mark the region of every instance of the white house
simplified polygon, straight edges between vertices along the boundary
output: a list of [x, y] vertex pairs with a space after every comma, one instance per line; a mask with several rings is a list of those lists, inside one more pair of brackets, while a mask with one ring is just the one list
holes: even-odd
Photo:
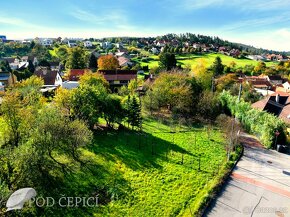
[[151, 50], [153, 54], [159, 54], [159, 50], [157, 48], [153, 47]]
[[75, 40], [69, 40], [67, 43], [70, 48], [76, 47], [77, 45], [77, 41]]
[[47, 69], [49, 68], [43, 67], [39, 67], [34, 73], [37, 77], [41, 77], [44, 81], [44, 86], [42, 87], [55, 87], [62, 86], [62, 79], [58, 71]]
[[83, 44], [84, 42], [84, 47], [92, 47], [93, 45], [91, 41], [84, 41]]
[[108, 42], [101, 42], [100, 45], [103, 49], [111, 49], [112, 47], [112, 43]]
[[44, 38], [46, 39], [41, 40], [41, 45], [49, 47], [50, 46], [52, 46], [53, 42], [53, 40], [48, 38]]

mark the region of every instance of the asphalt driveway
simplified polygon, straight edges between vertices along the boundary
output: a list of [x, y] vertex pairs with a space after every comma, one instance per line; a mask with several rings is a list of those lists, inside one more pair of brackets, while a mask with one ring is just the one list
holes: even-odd
[[245, 146], [244, 155], [239, 162], [233, 172], [230, 178], [225, 185], [217, 199], [212, 203], [205, 215], [205, 216], [216, 217], [235, 217], [246, 216], [269, 217], [277, 216], [280, 217], [290, 217], [290, 156], [271, 150], [265, 150], [256, 139], [246, 134], [243, 134], [243, 142]]

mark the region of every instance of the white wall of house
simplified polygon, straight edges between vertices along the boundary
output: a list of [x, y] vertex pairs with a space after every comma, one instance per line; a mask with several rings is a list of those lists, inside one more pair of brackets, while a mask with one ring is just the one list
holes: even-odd
[[61, 77], [59, 73], [57, 73], [55, 81], [55, 85], [58, 86], [62, 86], [62, 84], [63, 82]]

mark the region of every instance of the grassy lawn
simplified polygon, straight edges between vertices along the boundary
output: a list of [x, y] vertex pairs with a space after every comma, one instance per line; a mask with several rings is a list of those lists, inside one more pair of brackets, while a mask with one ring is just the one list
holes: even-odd
[[[176, 57], [178, 64], [182, 65], [183, 67], [189, 65], [192, 67], [196, 65], [199, 62], [200, 58], [204, 60], [206, 65], [209, 66], [213, 63], [216, 57], [219, 56], [222, 60], [223, 64], [228, 65], [233, 61], [237, 63], [237, 67], [243, 67], [246, 65], [257, 65], [258, 61], [256, 61], [248, 59], [237, 59], [226, 55], [220, 54], [210, 53], [208, 54], [198, 55], [192, 54], [176, 55]], [[150, 61], [146, 62], [139, 60], [135, 60], [138, 62], [143, 66], [149, 65], [149, 69], [150, 68], [158, 66], [158, 56], [154, 55], [150, 57]], [[272, 66], [277, 64], [273, 62], [266, 62], [267, 67], [268, 66]]]
[[[143, 126], [144, 133], [141, 136], [136, 133], [126, 131], [102, 133], [94, 136], [94, 144], [87, 150], [83, 150], [83, 159], [91, 161], [94, 165], [95, 175], [89, 175], [84, 168], [77, 173], [74, 179], [74, 189], [78, 184], [82, 186], [82, 191], [90, 189], [92, 185], [97, 183], [99, 195], [99, 202], [101, 205], [93, 210], [94, 216], [169, 216], [189, 216], [198, 209], [204, 197], [218, 178], [218, 171], [225, 163], [226, 153], [224, 149], [224, 140], [221, 132], [214, 128], [209, 135], [203, 126], [189, 127], [183, 127], [177, 126], [171, 127], [153, 120], [145, 119]], [[99, 186], [103, 186], [103, 190], [99, 190]], [[200, 171], [199, 168], [199, 154], [200, 156]], [[172, 131], [177, 133], [169, 133]]]

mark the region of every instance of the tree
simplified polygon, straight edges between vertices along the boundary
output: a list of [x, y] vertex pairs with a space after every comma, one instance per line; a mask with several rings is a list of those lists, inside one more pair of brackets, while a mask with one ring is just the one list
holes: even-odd
[[176, 64], [177, 62], [174, 54], [170, 53], [161, 53], [159, 56], [159, 64], [160, 68], [167, 70], [167, 71], [172, 69], [176, 67]]
[[222, 61], [220, 57], [218, 55], [215, 59], [215, 61], [214, 61], [212, 66], [211, 67], [212, 71], [213, 69], [214, 76], [217, 76], [223, 74], [224, 66], [222, 63]]
[[57, 49], [56, 53], [58, 57], [59, 57], [61, 61], [64, 61], [68, 56], [68, 50], [65, 46], [61, 46]]
[[83, 69], [87, 67], [87, 57], [84, 49], [79, 47], [76, 47], [69, 49], [68, 53], [68, 57], [66, 63], [66, 68], [69, 69]]
[[93, 54], [91, 54], [89, 60], [89, 68], [93, 70], [97, 69], [98, 67], [97, 63], [97, 59], [95, 55]]
[[98, 66], [100, 70], [114, 70], [118, 68], [119, 67], [119, 63], [117, 58], [115, 56], [111, 55], [106, 55], [99, 57], [98, 61], [96, 62], [98, 62]]
[[227, 90], [231, 88], [237, 81], [238, 79], [236, 75], [232, 73], [231, 73], [218, 77], [220, 78], [216, 79], [216, 87], [217, 91], [222, 92], [223, 90]]
[[124, 118], [125, 116], [125, 112], [122, 106], [120, 97], [116, 95], [108, 95], [104, 102], [103, 103], [103, 115], [108, 127], [113, 128], [113, 123], [117, 123], [120, 124]]
[[9, 61], [0, 61], [0, 68], [2, 71], [3, 72], [12, 72], [12, 71], [8, 62]]
[[93, 73], [90, 71], [86, 71], [85, 74], [80, 77], [80, 81], [79, 82], [81, 86], [85, 85], [94, 86], [100, 85], [104, 86], [108, 91], [109, 87], [109, 84], [107, 80], [106, 80], [102, 74], [98, 73]]
[[200, 59], [197, 64], [198, 65], [194, 66], [192, 70], [193, 74], [193, 75], [196, 79], [203, 87], [203, 89], [210, 89], [212, 86], [213, 73], [212, 71], [207, 69], [206, 67], [206, 63], [204, 59]]
[[132, 126], [133, 130], [135, 126], [136, 127], [140, 129], [142, 125], [141, 107], [139, 102], [137, 100], [135, 95], [132, 96], [132, 98], [129, 94], [127, 101], [126, 102], [126, 110], [127, 122]]
[[260, 60], [254, 69], [254, 72], [257, 74], [261, 74], [266, 70], [266, 66], [265, 62], [261, 61]]
[[219, 99], [217, 94], [210, 91], [204, 91], [200, 96], [197, 108], [198, 112], [198, 117], [202, 117], [204, 119], [209, 121], [213, 123], [218, 115], [221, 113], [221, 107]]
[[71, 101], [72, 105], [72, 117], [75, 119], [80, 119], [84, 121], [89, 125], [90, 129], [94, 129], [95, 124], [97, 124], [100, 117], [102, 117], [103, 107], [103, 103], [104, 103], [107, 96], [107, 90], [103, 85], [99, 84], [100, 85], [82, 85], [78, 88], [74, 90]]
[[175, 114], [181, 114], [185, 115], [190, 113], [193, 108], [193, 96], [198, 95], [195, 91], [194, 82], [192, 82], [192, 78], [185, 74], [177, 72], [166, 73], [164, 72], [159, 75], [151, 87], [152, 91], [148, 91], [144, 99], [144, 103], [145, 108], [151, 111], [154, 110], [159, 110], [162, 108], [166, 109], [171, 112]]
[[51, 66], [49, 62], [45, 59], [41, 59], [38, 64], [38, 66], [46, 67], [50, 69]]
[[34, 73], [35, 69], [34, 65], [30, 59], [29, 62], [28, 69], [31, 73], [32, 75]]

